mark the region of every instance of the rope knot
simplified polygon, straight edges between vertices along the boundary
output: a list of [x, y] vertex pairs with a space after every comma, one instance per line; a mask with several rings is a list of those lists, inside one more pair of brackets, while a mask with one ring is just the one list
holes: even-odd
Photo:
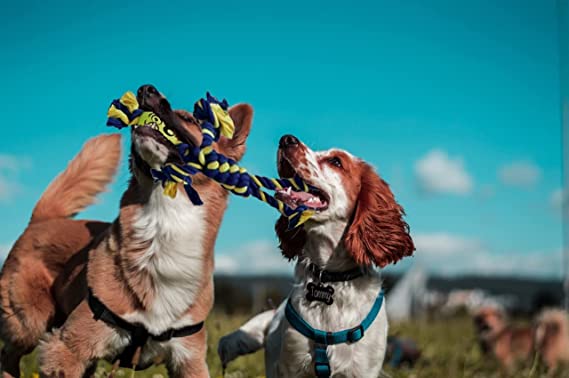
[[314, 214], [314, 210], [302, 205], [294, 209], [261, 190], [265, 188], [271, 190], [293, 187], [297, 190], [308, 191], [310, 187], [298, 176], [288, 179], [274, 179], [249, 174], [245, 168], [241, 167], [233, 160], [217, 152], [213, 147], [213, 143], [219, 140], [221, 136], [232, 138], [235, 131], [235, 126], [228, 112], [228, 104], [226, 100], [219, 101], [208, 92], [205, 99], [201, 99], [194, 105], [194, 117], [200, 121], [203, 139], [201, 146], [191, 146], [181, 141], [155, 113], [142, 111], [133, 93], [128, 92], [119, 99], [113, 101], [109, 109], [107, 125], [116, 127], [120, 129], [127, 126], [140, 127], [152, 127], [166, 137], [177, 149], [184, 163], [180, 164], [168, 163], [158, 170], [151, 170], [152, 178], [163, 185], [165, 195], [174, 198], [177, 194], [178, 185], [182, 184], [191, 202], [195, 205], [203, 204], [198, 192], [192, 186], [192, 176], [199, 172], [214, 180], [227, 190], [237, 195], [245, 197], [253, 196], [275, 208], [289, 220], [289, 228], [294, 228], [304, 223]]
[[165, 123], [155, 113], [148, 111], [144, 111], [139, 108], [139, 104], [135, 96], [132, 92], [128, 91], [119, 99], [113, 100], [107, 114], [108, 118], [107, 125], [115, 127], [119, 129], [130, 126], [137, 127], [143, 126], [150, 127], [158, 131], [169, 141], [175, 145], [179, 145], [183, 143], [175, 134], [173, 130], [169, 129]]
[[206, 94], [206, 99], [200, 99], [194, 106], [194, 116], [199, 120], [212, 125], [215, 130], [220, 130], [220, 133], [215, 133], [213, 138], [216, 142], [219, 138], [219, 134], [231, 139], [234, 135], [235, 127], [233, 121], [228, 112], [228, 102], [224, 99], [221, 101], [218, 100], [208, 92]]
[[119, 99], [113, 100], [108, 111], [108, 118], [107, 125], [119, 128], [120, 129], [134, 124], [143, 111], [139, 107], [138, 101], [132, 92], [128, 91]]

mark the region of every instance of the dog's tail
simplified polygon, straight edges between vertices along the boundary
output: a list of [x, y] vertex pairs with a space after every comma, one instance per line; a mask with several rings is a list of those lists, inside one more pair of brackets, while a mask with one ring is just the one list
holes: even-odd
[[271, 321], [275, 315], [275, 310], [270, 310], [259, 314], [252, 318], [237, 330], [232, 333], [222, 337], [219, 342], [218, 349], [218, 354], [224, 369], [229, 362], [240, 356], [256, 352], [264, 346], [265, 337]]
[[119, 133], [95, 137], [87, 141], [81, 150], [68, 165], [66, 169], [51, 182], [34, 208], [30, 222], [31, 223], [57, 218], [67, 218], [73, 216], [94, 202], [96, 195], [105, 190], [106, 186], [111, 182], [118, 168], [121, 152], [121, 138]]

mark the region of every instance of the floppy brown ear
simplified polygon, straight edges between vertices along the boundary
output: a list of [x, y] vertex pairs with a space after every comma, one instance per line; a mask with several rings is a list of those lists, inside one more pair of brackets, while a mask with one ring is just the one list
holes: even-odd
[[300, 255], [306, 241], [306, 232], [301, 226], [291, 230], [288, 229], [288, 219], [282, 215], [277, 221], [275, 225], [275, 229], [279, 242], [279, 247], [282, 253], [287, 259], [291, 260]]
[[249, 135], [252, 124], [253, 112], [253, 108], [248, 104], [238, 104], [229, 108], [228, 113], [234, 121], [235, 129], [233, 139], [223, 138], [219, 141], [220, 148], [226, 156], [238, 161], [243, 157], [246, 149], [245, 143]]
[[390, 263], [395, 263], [405, 256], [411, 255], [415, 249], [413, 242], [409, 234], [409, 225], [403, 220], [404, 210], [396, 201], [387, 183], [379, 177], [371, 166], [364, 164], [361, 171], [361, 186], [352, 223], [347, 230], [344, 239], [344, 245], [359, 265], [369, 266], [374, 265], [383, 267]]

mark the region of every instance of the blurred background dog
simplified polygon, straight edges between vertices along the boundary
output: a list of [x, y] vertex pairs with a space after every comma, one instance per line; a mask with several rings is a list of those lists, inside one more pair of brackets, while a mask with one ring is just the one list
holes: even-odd
[[508, 318], [504, 310], [497, 307], [482, 307], [474, 314], [474, 323], [480, 347], [483, 353], [495, 357], [505, 369], [512, 371], [516, 364], [531, 362], [536, 355], [543, 361], [550, 371], [554, 371], [561, 365], [569, 363], [569, 321], [567, 313], [558, 309], [546, 309], [539, 314], [532, 325], [521, 325], [512, 323]]

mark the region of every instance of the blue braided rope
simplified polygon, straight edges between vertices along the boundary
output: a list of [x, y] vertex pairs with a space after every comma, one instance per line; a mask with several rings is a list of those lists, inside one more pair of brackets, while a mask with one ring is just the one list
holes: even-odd
[[203, 139], [202, 145], [198, 148], [185, 145], [180, 147], [180, 153], [186, 163], [193, 163], [198, 162], [201, 167], [201, 172], [228, 188], [247, 188], [242, 192], [229, 189], [235, 194], [245, 197], [252, 196], [268, 204], [279, 211], [283, 215], [289, 218], [289, 227], [294, 229], [300, 220], [300, 214], [310, 210], [307, 206], [302, 205], [294, 209], [278, 200], [271, 195], [263, 191], [262, 187], [272, 190], [294, 186], [308, 190], [307, 185], [297, 176], [293, 180], [283, 179], [272, 179], [260, 176], [254, 176], [240, 170], [232, 172], [228, 171], [222, 172], [217, 168], [224, 164], [231, 166], [238, 166], [235, 161], [213, 150], [204, 157], [205, 161], [199, 161], [201, 150], [212, 145], [215, 141], [219, 140], [219, 131], [214, 127], [215, 115], [211, 109], [212, 102], [218, 104], [226, 111], [229, 104], [224, 100], [220, 102], [208, 93], [205, 99], [201, 99], [194, 108], [194, 115], [201, 123]]
[[[170, 163], [157, 170], [152, 170], [151, 173], [155, 181], [161, 182], [164, 187], [171, 182], [183, 183], [184, 188], [191, 202], [196, 205], [204, 204], [198, 193], [192, 186], [192, 176], [200, 172], [219, 183], [226, 189], [239, 196], [246, 197], [252, 196], [268, 204], [289, 219], [289, 228], [294, 228], [303, 220], [301, 215], [306, 214], [310, 216], [313, 210], [303, 204], [294, 209], [262, 190], [264, 188], [271, 190], [292, 187], [306, 191], [310, 188], [301, 178], [297, 177], [289, 179], [275, 179], [249, 174], [232, 159], [217, 152], [213, 147], [213, 143], [220, 139], [220, 127], [215, 127], [219, 122], [211, 105], [216, 104], [227, 112], [228, 104], [226, 100], [219, 101], [208, 93], [205, 99], [201, 99], [194, 105], [194, 117], [200, 121], [203, 140], [199, 147], [193, 146], [183, 143], [177, 146], [179, 153], [185, 164], [176, 164]], [[111, 104], [126, 114], [130, 122], [140, 115], [141, 111], [137, 109], [131, 113], [120, 101], [116, 100]], [[125, 125], [119, 120], [110, 118], [106, 124], [121, 128]]]

